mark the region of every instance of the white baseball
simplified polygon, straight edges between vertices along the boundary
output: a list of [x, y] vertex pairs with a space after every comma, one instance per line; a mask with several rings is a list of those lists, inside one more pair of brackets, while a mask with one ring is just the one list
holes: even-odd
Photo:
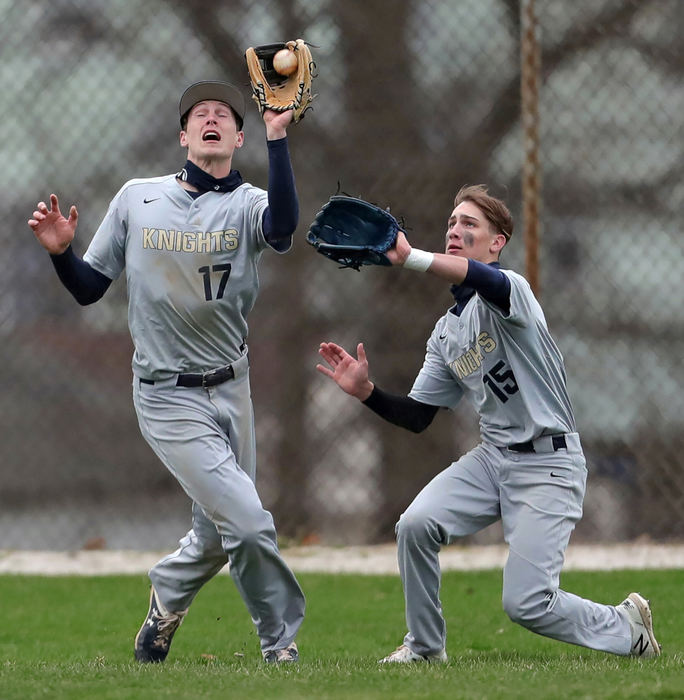
[[273, 58], [273, 66], [276, 72], [284, 76], [289, 76], [297, 70], [298, 64], [298, 59], [294, 51], [285, 48], [276, 53]]

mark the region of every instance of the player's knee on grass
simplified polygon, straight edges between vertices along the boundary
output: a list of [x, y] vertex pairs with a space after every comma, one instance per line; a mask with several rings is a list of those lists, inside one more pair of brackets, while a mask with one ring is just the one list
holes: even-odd
[[511, 621], [533, 631], [547, 614], [552, 595], [549, 591], [531, 589], [523, 593], [518, 590], [513, 590], [505, 587], [502, 596], [503, 609]]
[[504, 569], [503, 580], [502, 602], [504, 610], [512, 621], [532, 630], [537, 630], [545, 625], [545, 619], [556, 598], [557, 585], [542, 562], [534, 562], [519, 554], [517, 549], [512, 546]]

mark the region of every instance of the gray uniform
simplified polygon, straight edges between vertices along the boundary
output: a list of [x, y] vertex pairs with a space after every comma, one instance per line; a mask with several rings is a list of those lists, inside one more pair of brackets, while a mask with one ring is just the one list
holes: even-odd
[[[117, 194], [83, 258], [96, 270], [115, 280], [125, 268], [129, 299], [128, 318], [133, 343], [134, 402], [142, 434], [193, 501], [193, 524], [177, 551], [155, 564], [149, 575], [161, 601], [171, 612], [187, 609], [202, 585], [229, 562], [230, 572], [256, 626], [263, 651], [284, 648], [294, 639], [304, 615], [304, 598], [297, 581], [279, 554], [273, 518], [263, 507], [255, 488], [255, 436], [248, 372], [246, 319], [258, 292], [257, 263], [267, 244], [262, 231], [262, 217], [267, 205], [267, 192], [245, 183], [230, 193], [207, 192], [195, 199], [178, 184], [174, 174], [158, 178], [131, 180]], [[233, 378], [216, 386], [196, 387], [177, 386], [178, 374], [201, 373], [230, 365]]]
[[475, 294], [459, 316], [449, 312], [439, 319], [427, 344], [426, 358], [409, 396], [425, 404], [454, 408], [464, 395], [479, 413], [482, 442], [433, 479], [417, 496], [397, 524], [399, 565], [405, 592], [408, 633], [403, 642], [416, 653], [433, 656], [446, 647], [446, 631], [439, 598], [440, 574], [438, 554], [442, 545], [478, 531], [501, 519], [509, 553], [503, 576], [503, 607], [512, 620], [539, 634], [595, 649], [626, 655], [630, 652], [631, 634], [628, 622], [611, 606], [594, 603], [559, 589], [559, 577], [570, 535], [581, 515], [587, 471], [567, 392], [562, 357], [548, 331], [544, 315], [524, 277], [506, 270], [511, 286], [509, 314]]

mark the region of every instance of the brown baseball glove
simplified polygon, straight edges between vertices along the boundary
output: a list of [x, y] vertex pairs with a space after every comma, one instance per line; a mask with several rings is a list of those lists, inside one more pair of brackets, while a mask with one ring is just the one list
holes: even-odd
[[[293, 122], [298, 122], [312, 103], [314, 96], [311, 89], [316, 66], [307, 44], [301, 39], [247, 48], [245, 55], [254, 99], [261, 115], [267, 109], [279, 112], [293, 110]], [[290, 51], [296, 59], [296, 68], [292, 68], [294, 62], [291, 56], [288, 62], [292, 71], [289, 75], [277, 71], [278, 63], [274, 67], [274, 58], [279, 51]]]

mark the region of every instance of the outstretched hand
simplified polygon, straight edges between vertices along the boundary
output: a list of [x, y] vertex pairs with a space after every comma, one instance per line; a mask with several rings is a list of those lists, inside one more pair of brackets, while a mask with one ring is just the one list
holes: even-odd
[[59, 208], [58, 197], [54, 194], [50, 194], [50, 209], [43, 201], [39, 202], [32, 218], [28, 220], [28, 224], [41, 244], [50, 254], [57, 255], [64, 253], [71, 243], [74, 237], [78, 218], [78, 213], [75, 206], [71, 206], [68, 219], [63, 216]]
[[362, 401], [366, 400], [373, 391], [374, 386], [368, 377], [368, 364], [363, 343], [359, 343], [357, 347], [358, 360], [351, 356], [343, 347], [331, 342], [320, 344], [319, 353], [329, 367], [319, 364], [315, 366], [317, 370], [334, 381], [347, 393]]
[[403, 231], [399, 230], [397, 234], [397, 238], [394, 246], [384, 253], [393, 265], [403, 265], [411, 251], [411, 247]]
[[277, 112], [266, 108], [263, 113], [262, 117], [266, 127], [267, 140], [275, 140], [283, 138], [287, 135], [286, 131], [293, 118], [293, 110], [288, 110], [281, 112]]

